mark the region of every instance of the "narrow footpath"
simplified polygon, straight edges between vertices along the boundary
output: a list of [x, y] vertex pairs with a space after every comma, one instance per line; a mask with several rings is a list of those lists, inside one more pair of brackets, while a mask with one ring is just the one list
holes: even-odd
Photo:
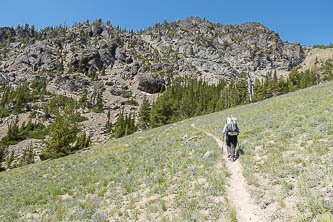
[[234, 162], [228, 160], [226, 146], [225, 148], [223, 142], [217, 137], [210, 133], [206, 132], [192, 124], [192, 127], [198, 130], [203, 132], [209, 136], [214, 138], [218, 145], [223, 151], [223, 157], [226, 162], [226, 166], [228, 170], [231, 174], [230, 178], [228, 180], [228, 198], [231, 203], [231, 206], [235, 208], [237, 215], [237, 222], [260, 222], [265, 221], [264, 217], [260, 209], [254, 202], [251, 198], [247, 188], [248, 185], [242, 173], [242, 167], [238, 160]]

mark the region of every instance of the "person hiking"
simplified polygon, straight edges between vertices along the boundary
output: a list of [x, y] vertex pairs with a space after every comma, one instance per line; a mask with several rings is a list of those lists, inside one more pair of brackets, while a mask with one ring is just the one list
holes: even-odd
[[231, 117], [227, 117], [226, 123], [223, 129], [223, 141], [225, 136], [226, 140], [226, 142], [228, 155], [228, 159], [235, 161], [236, 159], [235, 150], [237, 145], [238, 139], [239, 129], [237, 125], [237, 118]]

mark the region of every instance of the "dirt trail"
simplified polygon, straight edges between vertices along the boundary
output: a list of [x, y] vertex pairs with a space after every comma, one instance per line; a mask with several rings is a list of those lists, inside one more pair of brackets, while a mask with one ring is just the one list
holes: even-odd
[[239, 161], [232, 162], [227, 159], [227, 152], [224, 146], [222, 141], [217, 137], [212, 134], [208, 133], [192, 124], [192, 127], [205, 133], [209, 136], [214, 138], [221, 149], [223, 149], [223, 158], [225, 159], [227, 168], [231, 175], [228, 181], [229, 186], [228, 191], [228, 198], [231, 202], [233, 208], [234, 207], [237, 213], [237, 222], [247, 222], [249, 221], [256, 222], [266, 221], [259, 207], [252, 201], [249, 193], [247, 187], [248, 186], [242, 173], [242, 167]]

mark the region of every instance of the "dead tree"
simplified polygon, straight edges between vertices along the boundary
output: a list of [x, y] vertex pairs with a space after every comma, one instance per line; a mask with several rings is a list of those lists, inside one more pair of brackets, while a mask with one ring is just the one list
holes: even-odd
[[251, 104], [252, 102], [252, 97], [254, 93], [254, 82], [249, 73], [248, 71], [247, 74], [247, 78], [238, 78], [238, 80], [246, 81], [247, 82], [248, 92], [248, 97]]

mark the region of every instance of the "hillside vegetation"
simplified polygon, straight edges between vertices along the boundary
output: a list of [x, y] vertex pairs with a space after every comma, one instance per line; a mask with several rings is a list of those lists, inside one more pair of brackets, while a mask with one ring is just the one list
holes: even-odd
[[[265, 76], [268, 72], [287, 73], [306, 59], [303, 45], [289, 43], [282, 40], [277, 33], [258, 23], [253, 22], [237, 25], [225, 25], [214, 23], [195, 17], [191, 17], [178, 21], [158, 23], [148, 29], [135, 32], [113, 26], [110, 21], [94, 20], [75, 24], [71, 27], [60, 25], [37, 30], [34, 25], [19, 25], [15, 27], [0, 27], [0, 140], [7, 136], [8, 126], [13, 124], [18, 120], [19, 136], [11, 136], [2, 143], [8, 151], [0, 164], [0, 168], [12, 168], [20, 165], [22, 155], [27, 148], [32, 149], [32, 161], [39, 161], [41, 153], [47, 145], [45, 142], [50, 132], [46, 127], [35, 127], [35, 125], [46, 126], [52, 123], [57, 112], [54, 108], [61, 107], [60, 114], [64, 109], [64, 102], [73, 99], [78, 102], [74, 107], [82, 116], [79, 126], [69, 141], [71, 145], [76, 137], [88, 137], [93, 142], [104, 142], [112, 136], [118, 137], [127, 134], [121, 129], [111, 127], [123, 116], [125, 120], [121, 125], [132, 120], [135, 112], [137, 113], [145, 98], [152, 104], [161, 91], [168, 87], [175, 77], [184, 76], [204, 79], [208, 82], [236, 81], [241, 72], [249, 73], [253, 79]], [[25, 128], [35, 128], [43, 132], [41, 136], [27, 135]], [[65, 150], [62, 154], [70, 153], [74, 148], [66, 146]], [[134, 126], [129, 132], [136, 131]], [[44, 155], [44, 158], [49, 157], [54, 155]], [[27, 127], [22, 125], [31, 122]], [[51, 105], [52, 109], [47, 108]]]
[[[91, 142], [96, 143], [104, 142], [111, 137], [120, 137], [140, 130], [163, 125], [183, 119], [218, 111], [236, 105], [248, 103], [246, 81], [246, 77], [251, 77], [254, 87], [252, 101], [257, 101], [303, 88], [332, 79], [333, 74], [332, 49], [324, 46], [315, 49], [295, 43], [288, 43], [279, 38], [279, 34], [257, 22], [250, 22], [238, 25], [226, 25], [215, 23], [196, 17], [190, 17], [178, 21], [158, 23], [151, 27], [136, 32], [113, 26], [110, 21], [94, 20], [77, 23], [70, 27], [61, 25], [36, 30], [34, 26], [0, 27], [0, 171], [51, 158], [69, 154], [85, 147]], [[185, 77], [193, 80], [178, 84], [174, 81], [180, 77]], [[58, 118], [65, 114], [76, 118]], [[65, 138], [62, 132], [69, 132]], [[66, 111], [76, 109], [73, 113]], [[142, 107], [147, 108], [142, 112]], [[213, 82], [217, 87], [212, 86]]]
[[244, 169], [243, 173], [251, 187], [251, 193], [266, 215], [270, 215], [270, 220], [277, 221], [332, 221], [333, 207], [332, 203], [333, 197], [333, 118], [333, 95], [333, 82], [288, 94], [254, 104], [243, 106], [200, 118], [196, 124], [218, 136], [221, 132], [220, 125], [227, 115], [231, 114], [239, 118], [241, 131], [240, 143], [245, 153], [240, 159]]
[[251, 189], [251, 194], [267, 217], [267, 221], [332, 221], [333, 179], [333, 111], [333, 82], [328, 83], [253, 104], [241, 106], [220, 112], [183, 121], [135, 134], [108, 142], [60, 159], [50, 160], [0, 173], [0, 221], [7, 221], [65, 221], [69, 220], [78, 221], [205, 221], [233, 221], [237, 212], [230, 206], [226, 191], [228, 187], [227, 179], [229, 175], [225, 167], [225, 163], [221, 156], [221, 152], [214, 140], [190, 126], [194, 124], [217, 136], [221, 136], [221, 130], [227, 116], [231, 114], [239, 118], [240, 136], [240, 143], [245, 153], [240, 157], [243, 168], [243, 173]]

